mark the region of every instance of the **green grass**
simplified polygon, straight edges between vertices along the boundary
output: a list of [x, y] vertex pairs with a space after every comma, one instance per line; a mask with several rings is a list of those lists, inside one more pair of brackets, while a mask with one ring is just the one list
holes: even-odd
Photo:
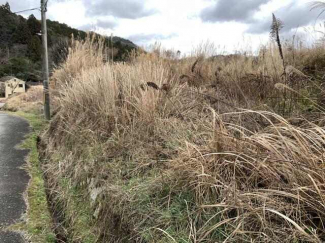
[[26, 138], [20, 148], [29, 149], [30, 151], [27, 161], [28, 161], [28, 165], [26, 169], [31, 177], [28, 187], [27, 192], [28, 207], [27, 214], [27, 220], [10, 227], [11, 229], [26, 232], [32, 243], [54, 243], [56, 238], [52, 230], [52, 222], [50, 213], [48, 207], [42, 171], [40, 166], [39, 155], [37, 148], [37, 136], [45, 127], [47, 123], [41, 116], [23, 112], [9, 113], [9, 114], [19, 116], [29, 121], [32, 128], [32, 130]]
[[68, 179], [62, 178], [59, 183], [61, 192], [65, 192], [60, 195], [62, 201], [66, 202], [68, 201], [71, 203], [66, 204], [64, 208], [65, 218], [68, 219], [72, 219], [73, 222], [69, 222], [69, 229], [70, 233], [67, 236], [69, 241], [74, 242], [77, 238], [78, 242], [88, 243], [92, 243], [96, 242], [96, 237], [93, 231], [93, 226], [92, 215], [91, 209], [89, 203], [84, 199], [83, 192], [75, 186], [71, 186]]

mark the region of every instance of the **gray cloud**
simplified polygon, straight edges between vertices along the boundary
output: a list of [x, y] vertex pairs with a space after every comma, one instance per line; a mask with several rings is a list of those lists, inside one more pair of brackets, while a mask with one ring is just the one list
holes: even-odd
[[90, 16], [113, 16], [118, 18], [135, 19], [152, 15], [156, 13], [156, 10], [151, 9], [147, 9], [145, 5], [145, 0], [99, 0], [95, 1], [91, 0], [82, 0], [87, 8], [87, 14]]
[[129, 36], [128, 39], [129, 39], [137, 44], [143, 44], [147, 43], [151, 41], [157, 41], [169, 39], [174, 37], [178, 35], [174, 33], [174, 34], [167, 35], [157, 34], [138, 34]]
[[79, 29], [86, 31], [95, 31], [97, 27], [106, 29], [110, 29], [113, 30], [119, 24], [116, 21], [112, 20], [98, 20], [94, 23], [90, 23], [79, 27]]
[[[303, 27], [313, 23], [316, 20], [318, 13], [317, 11], [310, 11], [310, 7], [307, 5], [300, 5], [294, 2], [283, 8], [282, 8], [275, 12], [276, 17], [280, 19], [283, 22], [284, 26], [282, 30], [283, 33], [287, 33], [294, 29], [298, 27]], [[256, 20], [251, 23], [247, 31], [249, 33], [256, 34], [260, 34], [265, 33], [270, 31], [270, 27], [272, 22], [272, 17], [270, 14], [270, 17], [266, 19], [262, 20]], [[324, 19], [325, 16], [320, 16], [320, 19]]]
[[[109, 16], [113, 16], [117, 18], [135, 19], [152, 15], [158, 12], [156, 11], [158, 10], [146, 8], [146, 0], [82, 0], [83, 3], [87, 10], [86, 11], [87, 15], [92, 17]], [[0, 4], [4, 4], [8, 1], [11, 7], [12, 11], [16, 11], [23, 10], [40, 6], [40, 0], [0, 0]], [[65, 2], [69, 0], [52, 0], [48, 2], [50, 4], [54, 2]], [[33, 13], [39, 15], [38, 11], [24, 13], [24, 15], [28, 15]], [[100, 23], [101, 25], [105, 25], [105, 23]]]
[[221, 0], [217, 1], [216, 1], [213, 6], [205, 8], [201, 13], [200, 16], [203, 21], [210, 22], [226, 22], [230, 21], [245, 22], [249, 22], [254, 14], [259, 11], [261, 5], [268, 3], [271, 0], [248, 0], [242, 1], [234, 0]]
[[118, 25], [118, 23], [112, 20], [97, 20], [97, 24], [96, 24], [98, 27], [106, 29], [106, 28], [113, 29]]

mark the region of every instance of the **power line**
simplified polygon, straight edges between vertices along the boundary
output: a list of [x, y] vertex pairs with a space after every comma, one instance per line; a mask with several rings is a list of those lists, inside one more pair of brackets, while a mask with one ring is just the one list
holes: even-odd
[[[25, 10], [14, 12], [13, 11], [14, 14], [30, 11], [37, 10], [41, 11], [41, 8], [38, 7], [38, 8], [27, 9]], [[46, 10], [47, 6], [49, 0], [46, 0], [44, 6]]]
[[33, 9], [21, 10], [23, 11], [12, 12], [15, 14], [24, 12], [36, 10], [40, 10], [40, 8], [31, 8]]

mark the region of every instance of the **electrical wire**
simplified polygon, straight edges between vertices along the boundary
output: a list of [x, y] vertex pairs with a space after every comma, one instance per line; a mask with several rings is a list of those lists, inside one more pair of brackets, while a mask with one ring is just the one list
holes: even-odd
[[[41, 8], [34, 8], [30, 9], [20, 11], [14, 12], [13, 11], [14, 14], [21, 13], [29, 11], [37, 10], [41, 10]], [[45, 9], [47, 8], [47, 4], [49, 0], [46, 0], [44, 5]]]
[[40, 10], [40, 8], [34, 8], [30, 9], [20, 11], [14, 12], [13, 11], [14, 14], [21, 13], [29, 11], [38, 10]]

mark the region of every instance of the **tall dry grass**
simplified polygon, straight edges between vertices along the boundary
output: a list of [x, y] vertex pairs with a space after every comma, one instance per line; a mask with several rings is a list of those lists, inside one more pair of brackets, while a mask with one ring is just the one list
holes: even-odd
[[[98, 242], [319, 242], [325, 241], [324, 228], [324, 177], [325, 131], [321, 123], [301, 118], [294, 122], [271, 111], [275, 109], [269, 101], [271, 95], [283, 95], [274, 86], [282, 82], [283, 64], [274, 44], [262, 49], [259, 57], [241, 55], [208, 57], [200, 55], [180, 59], [167, 56], [162, 52], [134, 54], [129, 63], [103, 63], [101, 45], [89, 39], [84, 42], [76, 42], [70, 53], [66, 63], [54, 73], [53, 77], [57, 82], [55, 98], [58, 111], [44, 137], [46, 143], [48, 160], [45, 166], [52, 190], [69, 209], [73, 203], [70, 189], [76, 188], [84, 202], [88, 202], [91, 208], [93, 233]], [[317, 51], [296, 50], [296, 65], [287, 71], [291, 81], [309, 84], [316, 81], [302, 72]], [[77, 211], [68, 217], [71, 229], [78, 230], [75, 226], [80, 216]], [[79, 234], [75, 232], [72, 240], [82, 240]], [[284, 56], [290, 51], [284, 47]], [[318, 72], [322, 72], [318, 67], [313, 67]]]
[[[211, 131], [206, 143], [202, 145], [187, 143], [180, 156], [170, 164], [178, 182], [182, 181], [189, 188], [195, 192], [196, 203], [201, 206], [201, 216], [210, 211], [216, 212], [192, 235], [194, 242], [211, 242], [211, 235], [220, 227], [226, 232], [224, 242], [282, 242], [293, 242], [297, 241], [310, 242], [322, 242], [324, 238], [324, 185], [324, 129], [312, 123], [303, 128], [293, 126], [283, 118], [270, 112], [243, 111], [224, 115], [222, 116], [243, 116], [253, 113], [257, 113], [269, 122], [269, 126], [258, 132], [253, 132], [235, 124], [223, 122], [222, 118], [212, 110], [213, 118], [210, 125]], [[212, 224], [208, 221], [216, 221], [215, 218], [219, 218], [217, 222]], [[272, 117], [276, 121], [271, 121]]]
[[39, 85], [35, 86], [33, 86], [29, 88], [28, 88], [26, 93], [16, 94], [6, 100], [6, 103], [4, 107], [5, 110], [12, 111], [16, 112], [17, 111], [31, 112], [38, 115], [42, 114], [43, 110], [43, 86]]

